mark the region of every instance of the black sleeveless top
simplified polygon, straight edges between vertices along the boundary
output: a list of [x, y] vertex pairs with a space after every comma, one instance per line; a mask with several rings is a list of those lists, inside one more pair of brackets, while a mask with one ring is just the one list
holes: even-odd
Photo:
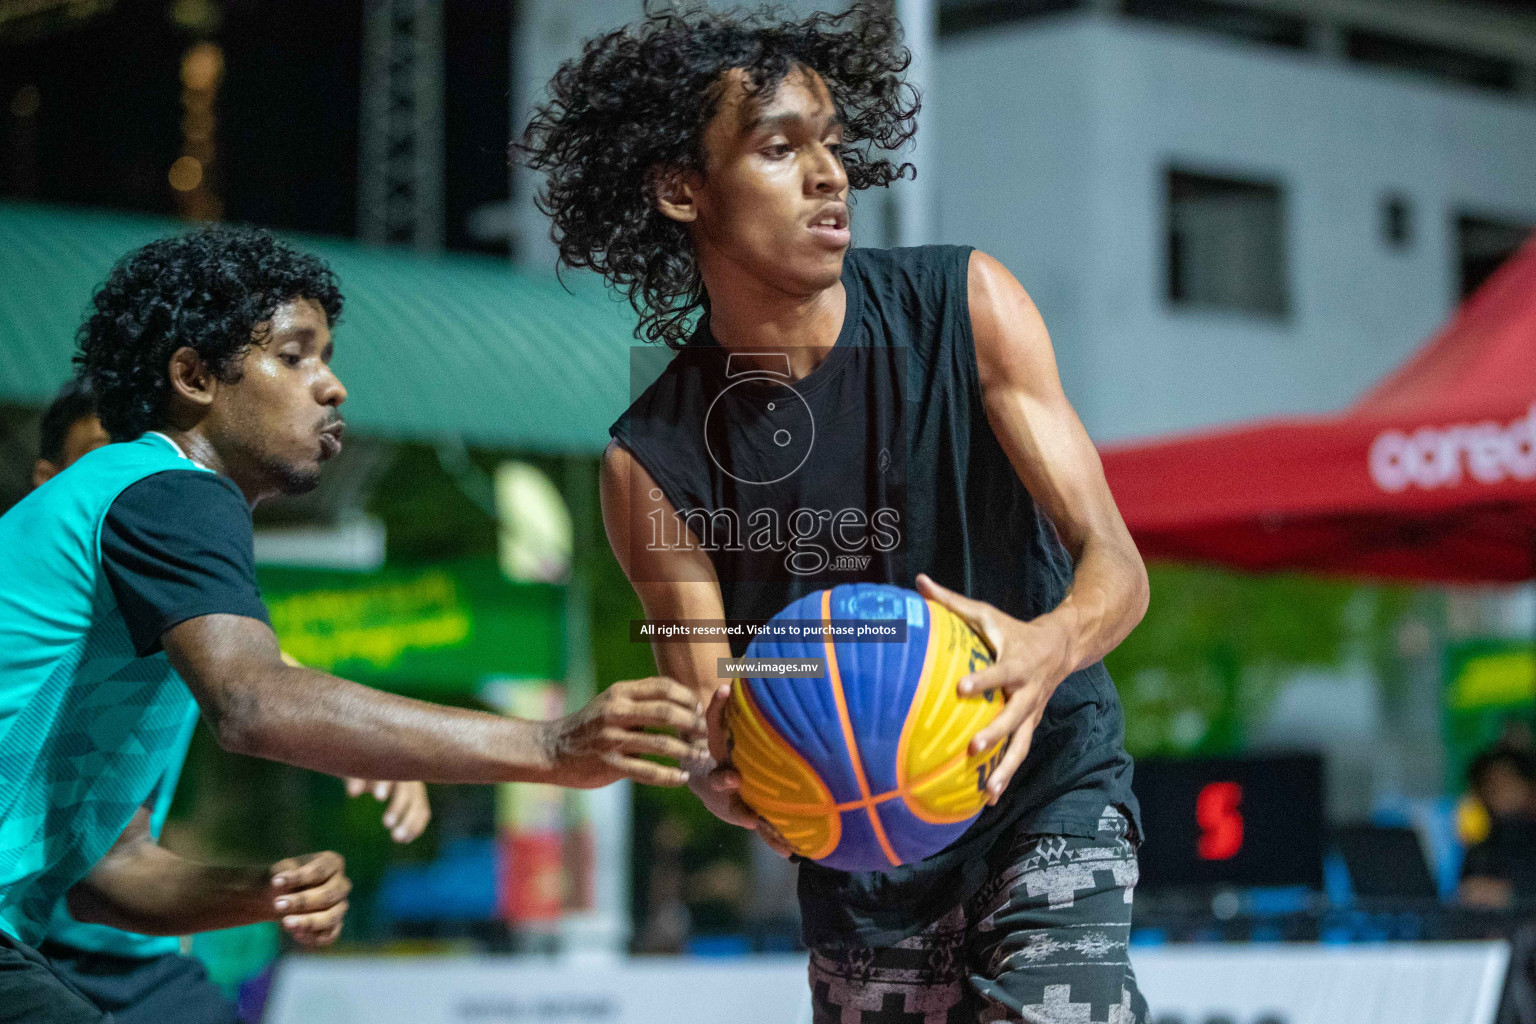
[[[728, 619], [768, 619], [799, 596], [840, 583], [870, 580], [914, 587], [917, 572], [1023, 620], [1049, 612], [1062, 600], [1074, 572], [1070, 557], [1008, 460], [983, 411], [968, 305], [968, 247], [932, 246], [897, 250], [850, 249], [842, 269], [847, 311], [836, 344], [809, 375], [790, 381], [786, 359], [726, 352], [711, 336], [707, 321], [610, 430], [646, 469], [711, 555]], [[1140, 832], [1118, 696], [1101, 663], [1069, 675], [1050, 699], [1027, 758], [1002, 798], [948, 849], [919, 863], [884, 872], [848, 873], [801, 862], [800, 894], [805, 942], [813, 948], [852, 944], [883, 947], [915, 933], [976, 892], [987, 875], [986, 854], [1002, 836], [1014, 830], [1093, 837], [1106, 806], [1119, 806]], [[731, 645], [739, 657], [748, 642], [744, 636]]]

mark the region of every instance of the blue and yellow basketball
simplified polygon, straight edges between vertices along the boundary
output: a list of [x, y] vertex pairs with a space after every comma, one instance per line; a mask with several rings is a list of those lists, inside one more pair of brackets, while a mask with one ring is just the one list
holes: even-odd
[[961, 677], [992, 662], [987, 647], [967, 623], [946, 608], [902, 587], [855, 583], [813, 593], [789, 605], [772, 621], [807, 620], [846, 625], [872, 620], [905, 620], [906, 642], [873, 642], [841, 636], [796, 639], [757, 637], [747, 651], [747, 658], [825, 658], [825, 670], [820, 678], [746, 678], [735, 681], [728, 714], [734, 764], [743, 777], [741, 795], [748, 805], [776, 826], [798, 853], [830, 867], [851, 871], [884, 870], [931, 856], [960, 836], [985, 807], [985, 780], [998, 759], [1000, 744], [973, 756], [966, 751], [974, 735], [997, 716], [1004, 702], [995, 692], [961, 698], [956, 688]]

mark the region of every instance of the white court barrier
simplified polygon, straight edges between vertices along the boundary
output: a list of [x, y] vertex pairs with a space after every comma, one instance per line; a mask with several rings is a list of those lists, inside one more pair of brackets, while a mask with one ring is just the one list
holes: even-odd
[[[285, 961], [278, 972], [264, 1024], [696, 1024], [792, 1024], [808, 1020], [804, 957], [766, 956], [724, 960], [667, 959], [367, 958], [296, 956]], [[1133, 963], [1156, 1024], [1492, 1024], [1509, 954], [1505, 943], [1396, 943], [1358, 946], [1280, 945], [1181, 945], [1133, 949]]]
[[1492, 1024], [1510, 956], [1507, 942], [1449, 942], [1341, 946], [1307, 944], [1183, 945], [1132, 949], [1132, 963], [1156, 1021], [1171, 1024], [1362, 1024]]
[[729, 1022], [733, 1024], [791, 1024], [807, 987], [805, 958], [789, 955], [722, 960], [666, 959], [603, 959], [543, 960], [509, 957], [437, 958], [351, 958], [338, 956], [294, 957], [284, 961], [277, 974], [263, 1024], [681, 1024], [685, 1022]]

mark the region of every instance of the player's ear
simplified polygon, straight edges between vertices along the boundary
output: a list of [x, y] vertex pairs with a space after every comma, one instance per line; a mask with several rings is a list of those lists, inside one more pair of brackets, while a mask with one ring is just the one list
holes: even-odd
[[657, 208], [663, 215], [677, 222], [686, 224], [694, 222], [698, 216], [695, 192], [695, 175], [677, 168], [657, 168], [652, 169], [649, 176]]
[[168, 366], [169, 381], [173, 400], [204, 409], [212, 403], [217, 380], [200, 355], [192, 347], [184, 346], [179, 348], [171, 355]]

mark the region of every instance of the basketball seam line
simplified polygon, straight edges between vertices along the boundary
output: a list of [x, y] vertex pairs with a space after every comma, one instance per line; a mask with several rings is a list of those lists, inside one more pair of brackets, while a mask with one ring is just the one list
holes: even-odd
[[[835, 647], [831, 634], [831, 620], [830, 601], [832, 592], [830, 588], [822, 593], [822, 620], [827, 633], [824, 644], [827, 657], [826, 661], [835, 701], [850, 760], [863, 801], [872, 801], [870, 789], [863, 768], [837, 665]], [[863, 807], [873, 828], [877, 842], [893, 868], [902, 863], [892, 847], [872, 802]]]
[[840, 812], [874, 806], [900, 797], [904, 798], [910, 796], [918, 789], [963, 763], [969, 755], [964, 750], [906, 785], [868, 798], [844, 803], [801, 804], [773, 801], [762, 801], [762, 805], [767, 809], [785, 812], [826, 813], [833, 811]]

